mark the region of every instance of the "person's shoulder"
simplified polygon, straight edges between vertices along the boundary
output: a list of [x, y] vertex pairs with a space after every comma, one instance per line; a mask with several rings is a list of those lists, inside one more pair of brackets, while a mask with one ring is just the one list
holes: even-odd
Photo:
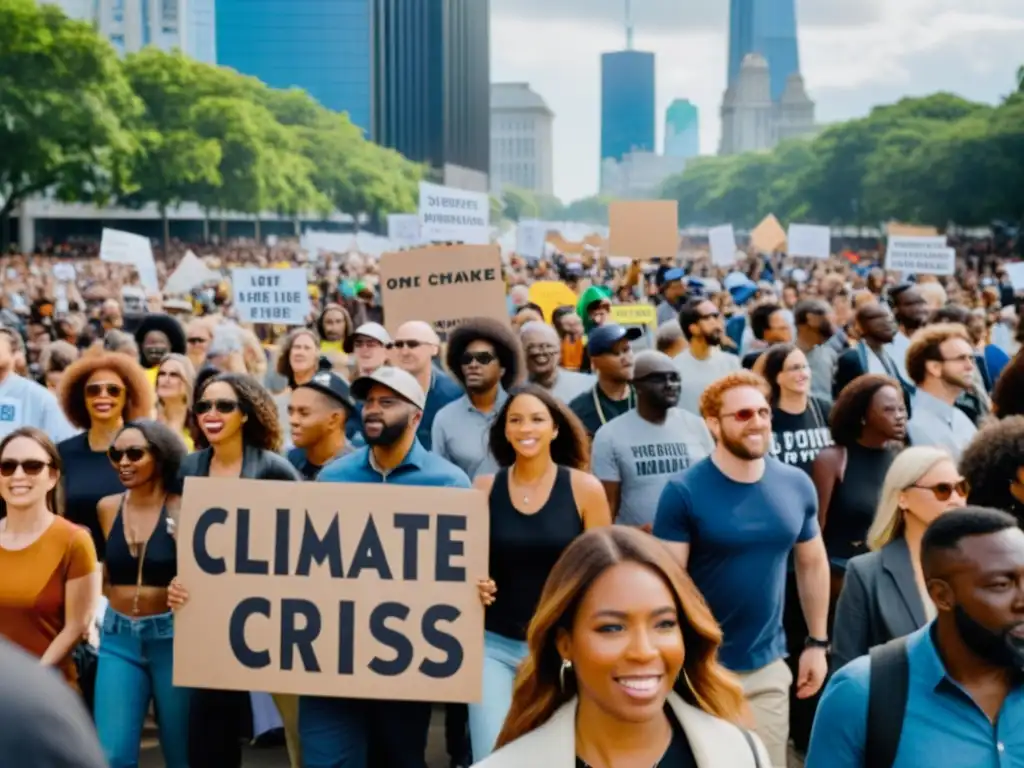
[[768, 456], [764, 457], [765, 465], [765, 477], [772, 482], [779, 482], [787, 485], [792, 484], [804, 490], [814, 491], [813, 483], [805, 471], [795, 466], [789, 465], [774, 457]]
[[854, 659], [843, 666], [833, 674], [826, 688], [824, 695], [829, 696], [833, 701], [840, 700], [844, 709], [848, 707], [852, 708], [856, 707], [857, 702], [864, 701], [866, 711], [866, 703], [870, 693], [870, 683], [871, 661], [869, 655], [864, 655]]
[[574, 413], [586, 412], [589, 409], [593, 409], [592, 394], [589, 389], [576, 395], [569, 401], [568, 406]]
[[323, 467], [316, 478], [317, 482], [342, 482], [361, 475], [368, 464], [368, 458], [369, 446], [365, 446], [335, 459]]
[[698, 429], [706, 429], [706, 424], [703, 418], [678, 406], [669, 410], [666, 423], [674, 426], [679, 425], [681, 428], [689, 430]]
[[429, 474], [430, 485], [458, 488], [472, 488], [472, 483], [467, 474], [459, 467], [443, 457], [431, 452], [425, 452], [422, 466]]
[[199, 476], [203, 462], [210, 449], [206, 448], [190, 453], [184, 457], [180, 466], [179, 475], [182, 477]]
[[849, 580], [854, 577], [864, 581], [864, 577], [877, 571], [881, 568], [882, 554], [882, 549], [857, 555], [849, 559], [847, 563], [846, 574], [846, 579]]
[[462, 388], [450, 375], [439, 369], [434, 369], [434, 384], [432, 390], [449, 399], [456, 399], [462, 396], [464, 392]]
[[305, 453], [304, 449], [297, 447], [291, 447], [286, 453], [285, 457], [290, 464], [296, 469], [299, 469], [305, 461]]
[[91, 450], [88, 445], [88, 436], [86, 432], [81, 432], [58, 442], [56, 446], [59, 454], [63, 457]]
[[816, 405], [827, 422], [828, 417], [831, 411], [833, 404], [831, 400], [818, 396], [811, 396], [809, 399], [812, 405]]
[[466, 405], [465, 400], [466, 396], [462, 393], [458, 398], [447, 403], [440, 408], [435, 416], [432, 428], [437, 429], [439, 423], [443, 425], [448, 419], [456, 419], [461, 411]]
[[671, 476], [666, 484], [666, 488], [670, 487], [691, 496], [694, 490], [703, 486], [721, 476], [720, 472], [716, 469], [710, 457], [705, 457], [683, 470]]

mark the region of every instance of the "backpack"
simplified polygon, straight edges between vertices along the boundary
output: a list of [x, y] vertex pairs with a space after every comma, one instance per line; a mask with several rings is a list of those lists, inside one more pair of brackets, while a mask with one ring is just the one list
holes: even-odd
[[864, 757], [864, 765], [873, 768], [892, 768], [895, 762], [905, 716], [909, 690], [909, 662], [906, 651], [906, 637], [900, 637], [880, 646], [870, 649], [870, 683]]

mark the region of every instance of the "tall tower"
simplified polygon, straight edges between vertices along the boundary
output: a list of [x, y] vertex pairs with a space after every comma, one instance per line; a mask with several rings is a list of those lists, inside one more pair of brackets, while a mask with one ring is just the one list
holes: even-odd
[[729, 56], [728, 83], [731, 87], [738, 79], [744, 57], [751, 53], [761, 54], [767, 61], [770, 75], [772, 100], [778, 102], [785, 91], [788, 77], [800, 73], [795, 0], [730, 0]]

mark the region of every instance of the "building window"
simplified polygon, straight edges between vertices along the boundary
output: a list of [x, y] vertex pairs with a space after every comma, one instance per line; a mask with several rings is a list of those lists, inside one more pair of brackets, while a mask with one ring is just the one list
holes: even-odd
[[178, 5], [178, 0], [161, 0], [161, 9], [160, 16], [162, 25], [167, 26], [177, 26], [179, 14]]
[[126, 51], [125, 38], [124, 34], [114, 34], [109, 38], [112, 45], [120, 56], [124, 56]]
[[123, 23], [124, 19], [124, 0], [113, 0], [112, 4], [111, 13], [112, 21], [115, 23]]

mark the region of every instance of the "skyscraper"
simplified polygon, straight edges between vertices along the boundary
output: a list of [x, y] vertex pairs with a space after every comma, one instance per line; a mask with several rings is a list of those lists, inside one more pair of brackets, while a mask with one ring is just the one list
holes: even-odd
[[697, 106], [686, 99], [676, 99], [669, 107], [666, 113], [664, 155], [672, 157], [688, 158], [698, 156], [700, 149], [699, 126], [699, 112]]
[[620, 162], [627, 153], [634, 151], [655, 152], [655, 57], [653, 53], [627, 50], [602, 54], [601, 149], [601, 162], [610, 159]]
[[728, 83], [731, 87], [738, 78], [745, 55], [756, 53], [762, 55], [767, 62], [770, 74], [772, 101], [779, 101], [785, 91], [787, 80], [791, 75], [800, 72], [798, 48], [795, 0], [730, 0], [729, 57]]

